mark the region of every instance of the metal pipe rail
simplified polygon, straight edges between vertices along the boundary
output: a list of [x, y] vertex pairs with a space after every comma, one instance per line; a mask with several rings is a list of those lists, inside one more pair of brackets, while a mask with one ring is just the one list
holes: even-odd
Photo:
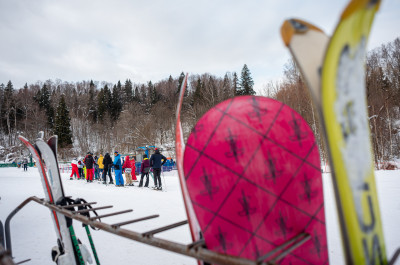
[[[33, 201], [61, 214], [65, 216], [78, 221], [82, 223], [119, 236], [156, 247], [187, 256], [213, 264], [226, 265], [268, 265], [275, 264], [278, 260], [292, 251], [308, 240], [310, 236], [304, 232], [280, 246], [275, 250], [271, 251], [270, 255], [267, 254], [263, 256], [273, 256], [281, 251], [283, 252], [270, 261], [259, 260], [255, 261], [239, 257], [223, 254], [209, 250], [205, 248], [204, 240], [186, 245], [159, 238], [154, 237], [154, 234], [186, 224], [188, 221], [184, 221], [159, 228], [148, 232], [142, 233], [136, 232], [121, 228], [121, 226], [126, 224], [158, 217], [158, 215], [151, 216], [111, 225], [96, 220], [100, 217], [106, 217], [133, 211], [127, 210], [95, 217], [88, 217], [79, 213], [81, 211], [72, 211], [65, 207], [52, 204], [36, 197], [32, 196], [27, 199], [18, 206], [8, 217], [6, 223], [6, 236], [7, 250], [11, 251], [10, 219], [22, 208], [31, 201]], [[287, 245], [293, 245], [287, 249]]]

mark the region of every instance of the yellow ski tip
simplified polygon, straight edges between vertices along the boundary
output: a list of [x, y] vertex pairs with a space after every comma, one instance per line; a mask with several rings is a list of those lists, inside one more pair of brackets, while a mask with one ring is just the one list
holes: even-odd
[[281, 36], [286, 46], [289, 46], [290, 43], [292, 38], [295, 34], [301, 34], [305, 33], [310, 30], [314, 30], [318, 31], [323, 32], [321, 29], [312, 24], [299, 19], [287, 19], [289, 20], [285, 20], [281, 27]]
[[345, 19], [350, 16], [354, 13], [360, 10], [368, 8], [375, 8], [377, 12], [379, 9], [381, 1], [382, 0], [352, 0], [347, 6], [343, 12], [341, 16], [341, 20], [344, 19]]

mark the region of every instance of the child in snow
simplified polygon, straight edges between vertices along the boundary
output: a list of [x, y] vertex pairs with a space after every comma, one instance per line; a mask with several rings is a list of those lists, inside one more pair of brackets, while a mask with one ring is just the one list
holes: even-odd
[[72, 181], [74, 174], [76, 179], [78, 175], [79, 178], [78, 162], [75, 158], [74, 158], [71, 163], [72, 168], [72, 172], [70, 176], [70, 181], [71, 179]]
[[144, 154], [144, 158], [141, 164], [141, 170], [140, 168], [141, 175], [140, 184], [139, 182], [139, 187], [142, 187], [143, 185], [143, 180], [144, 176], [146, 176], [146, 180], [145, 185], [144, 187], [148, 187], [149, 183], [149, 179], [150, 163], [148, 159], [146, 154]]
[[84, 166], [82, 161], [80, 159], [78, 162], [78, 170], [79, 174], [78, 175], [78, 179], [83, 179], [84, 177], [84, 173], [83, 168]]
[[132, 181], [132, 177], [131, 175], [132, 171], [132, 167], [131, 162], [128, 155], [127, 157], [126, 155], [122, 169], [123, 168], [125, 171], [126, 186], [134, 186], [133, 182]]

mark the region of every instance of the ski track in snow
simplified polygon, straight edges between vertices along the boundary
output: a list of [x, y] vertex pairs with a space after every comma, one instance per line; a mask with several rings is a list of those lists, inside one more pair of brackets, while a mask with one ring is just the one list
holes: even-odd
[[[178, 179], [177, 171], [164, 172], [166, 184], [166, 192], [160, 192], [145, 188], [131, 187], [122, 188], [95, 183], [88, 184], [81, 180], [69, 180], [69, 173], [62, 173], [64, 188], [66, 196], [85, 198], [88, 202], [95, 201], [99, 203], [94, 207], [110, 205], [114, 208], [98, 211], [102, 214], [133, 208], [133, 212], [113, 217], [105, 218], [103, 222], [110, 224], [156, 214], [161, 217], [137, 223], [124, 226], [124, 228], [138, 232], [145, 232], [166, 225], [185, 220], [186, 216]], [[51, 248], [56, 245], [56, 236], [48, 209], [32, 201], [15, 215], [11, 222], [11, 229], [13, 253], [16, 262], [31, 258], [30, 264], [54, 264], [51, 260]], [[90, 229], [101, 264], [163, 264], [167, 265], [178, 264], [197, 265], [195, 259], [136, 242], [102, 231], [94, 231]], [[398, 226], [400, 214], [400, 171], [376, 171], [376, 179], [388, 259], [394, 254], [396, 248], [400, 247], [400, 230]], [[7, 217], [22, 201], [31, 196], [44, 197], [38, 170], [30, 167], [27, 172], [16, 168], [0, 168], [0, 220], [4, 223]], [[325, 209], [328, 233], [328, 243], [330, 264], [344, 264], [335, 203], [330, 174], [323, 174], [324, 187]], [[184, 244], [191, 242], [189, 226], [185, 225], [156, 235], [158, 237]], [[91, 254], [90, 245], [83, 227], [75, 220], [74, 227], [77, 235], [88, 248]], [[149, 185], [153, 184], [152, 178]]]

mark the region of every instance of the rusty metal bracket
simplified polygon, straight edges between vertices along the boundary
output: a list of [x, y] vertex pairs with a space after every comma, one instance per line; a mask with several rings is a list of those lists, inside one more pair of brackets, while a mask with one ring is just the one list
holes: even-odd
[[80, 210], [74, 211], [72, 211], [73, 214], [77, 214], [78, 212], [78, 214], [85, 213], [93, 211], [97, 211], [98, 210], [111, 208], [114, 206], [103, 206], [101, 207], [93, 208]]
[[158, 213], [157, 215], [153, 215], [145, 217], [140, 218], [127, 221], [114, 224], [110, 225], [115, 228], [125, 225], [133, 223], [142, 221], [147, 220], [154, 218], [155, 218], [159, 217]]
[[188, 221], [186, 220], [184, 221], [183, 221], [169, 225], [152, 230], [144, 233], [142, 233], [143, 238], [144, 237], [150, 237], [157, 233], [163, 232], [180, 226], [188, 224]]
[[[311, 238], [312, 237], [308, 234], [306, 233], [302, 233], [285, 242], [271, 251], [262, 256], [257, 259], [257, 262], [260, 264], [265, 260], [272, 256], [273, 256], [281, 251], [283, 252], [279, 255], [278, 255], [273, 259], [270, 262], [274, 263], [285, 256], [289, 253], [294, 249], [301, 245], [303, 243]], [[301, 244], [297, 245], [296, 244], [300, 243], [301, 241]], [[289, 248], [287, 247], [290, 246]]]

